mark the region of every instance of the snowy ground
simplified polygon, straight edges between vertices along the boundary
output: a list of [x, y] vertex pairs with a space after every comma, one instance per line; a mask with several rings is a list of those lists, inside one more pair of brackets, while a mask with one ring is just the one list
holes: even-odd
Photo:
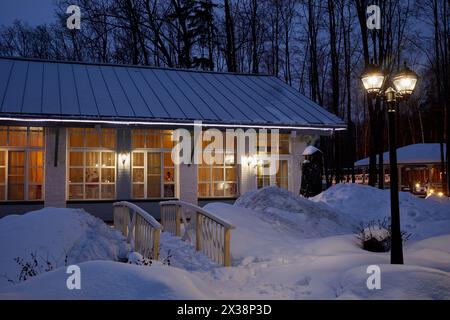
[[45, 269], [47, 260], [54, 267], [60, 267], [66, 264], [72, 264], [92, 260], [117, 260], [122, 256], [126, 256], [128, 248], [124, 238], [119, 232], [112, 229], [100, 220], [80, 209], [47, 208], [22, 215], [11, 215], [0, 219], [0, 288], [12, 281], [16, 281], [21, 268], [14, 260], [18, 257], [22, 258], [27, 262], [32, 262], [31, 254], [35, 254], [40, 265]]
[[[361, 249], [353, 233], [358, 223], [389, 217], [389, 192], [358, 185], [337, 185], [311, 200], [307, 200], [277, 188], [271, 187], [244, 195], [233, 205], [214, 203], [207, 205], [206, 209], [235, 224], [237, 228], [232, 233], [231, 251], [233, 267], [225, 268], [216, 265], [201, 254], [195, 252], [194, 247], [166, 234], [161, 236], [161, 258], [170, 260], [170, 266], [156, 263], [149, 267], [129, 265], [111, 261], [93, 261], [80, 263], [83, 282], [81, 291], [68, 291], [65, 286], [66, 276], [64, 268], [41, 275], [17, 285], [4, 285], [0, 290], [0, 298], [14, 298], [163, 299], [427, 299], [450, 299], [450, 203], [436, 199], [419, 199], [407, 194], [401, 194], [402, 229], [412, 234], [411, 238], [404, 246], [405, 265], [389, 265], [389, 253], [371, 253]], [[76, 262], [88, 260], [117, 260], [124, 242], [115, 232], [92, 223], [89, 228], [72, 228], [81, 235], [96, 231], [99, 237], [91, 237], [93, 247], [86, 256], [74, 255]], [[20, 223], [20, 217], [8, 217], [0, 220], [1, 272], [11, 267], [10, 257], [29, 251], [20, 246], [8, 245], [37, 223]], [[60, 251], [65, 247], [74, 248], [72, 252], [80, 252], [73, 237], [58, 236], [64, 228], [56, 227], [44, 236], [40, 232], [29, 236], [35, 246]], [[366, 285], [367, 278], [366, 267], [375, 264], [381, 267], [381, 290], [369, 290]], [[64, 217], [53, 217], [59, 226], [66, 223]], [[92, 220], [77, 212], [78, 218]], [[108, 254], [99, 249], [103, 246]], [[91, 239], [85, 235], [81, 239]], [[10, 230], [9, 236], [4, 230]]]

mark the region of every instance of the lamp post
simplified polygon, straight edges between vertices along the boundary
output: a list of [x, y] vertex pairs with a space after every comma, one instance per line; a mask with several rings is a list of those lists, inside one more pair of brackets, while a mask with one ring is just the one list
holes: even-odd
[[366, 90], [369, 95], [382, 96], [384, 95], [384, 99], [387, 103], [388, 118], [389, 124], [389, 145], [390, 167], [390, 187], [391, 209], [391, 264], [403, 264], [403, 260], [402, 241], [400, 225], [399, 194], [397, 159], [396, 119], [397, 105], [398, 99], [407, 99], [413, 92], [417, 83], [418, 77], [416, 73], [407, 67], [405, 62], [404, 68], [393, 77], [392, 82], [395, 88], [390, 87], [383, 91], [387, 76], [384, 75], [379, 68], [372, 64], [366, 70], [361, 79]]

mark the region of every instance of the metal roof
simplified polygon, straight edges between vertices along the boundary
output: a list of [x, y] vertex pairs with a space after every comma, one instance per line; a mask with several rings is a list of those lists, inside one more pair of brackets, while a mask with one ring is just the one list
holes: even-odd
[[263, 75], [238, 74], [149, 67], [51, 61], [19, 58], [0, 57], [0, 119], [19, 117], [29, 119], [71, 119], [125, 121], [170, 121], [176, 123], [192, 122], [196, 120], [210, 123], [257, 126], [264, 125], [271, 125], [283, 127], [346, 128], [345, 123], [340, 119], [275, 77]]

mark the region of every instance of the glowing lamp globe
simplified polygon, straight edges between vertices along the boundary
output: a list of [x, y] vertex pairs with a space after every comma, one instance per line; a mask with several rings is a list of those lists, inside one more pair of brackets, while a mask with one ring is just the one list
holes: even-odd
[[401, 71], [396, 74], [392, 81], [395, 88], [397, 92], [403, 96], [408, 96], [412, 94], [416, 86], [418, 79], [418, 75], [413, 71], [407, 67], [405, 62], [404, 68]]
[[382, 89], [384, 83], [385, 77], [381, 70], [374, 65], [372, 63], [365, 71], [363, 75], [361, 77], [364, 87], [369, 94], [378, 94]]

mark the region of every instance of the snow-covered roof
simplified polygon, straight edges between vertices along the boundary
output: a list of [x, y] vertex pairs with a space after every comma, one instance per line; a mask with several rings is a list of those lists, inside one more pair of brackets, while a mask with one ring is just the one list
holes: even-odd
[[[424, 164], [439, 163], [441, 160], [440, 147], [440, 143], [425, 143], [423, 144], [414, 144], [405, 146], [397, 149], [397, 162], [400, 164]], [[355, 166], [369, 166], [369, 158], [365, 158], [355, 162]], [[384, 164], [389, 164], [389, 152], [385, 152], [383, 155], [383, 160]], [[446, 149], [444, 144], [444, 154]], [[378, 162], [378, 156], [377, 158], [377, 164]]]
[[313, 146], [307, 146], [303, 152], [302, 155], [305, 156], [311, 155], [317, 152], [321, 152], [322, 154], [322, 151], [317, 148]]
[[262, 75], [237, 74], [123, 65], [97, 64], [0, 57], [0, 118], [13, 117], [68, 119], [108, 120], [113, 121], [145, 121], [149, 122], [168, 121], [175, 123], [191, 122], [197, 120], [212, 124], [265, 125], [273, 125], [281, 127], [334, 128], [346, 128], [343, 121], [280, 80], [272, 76]]

